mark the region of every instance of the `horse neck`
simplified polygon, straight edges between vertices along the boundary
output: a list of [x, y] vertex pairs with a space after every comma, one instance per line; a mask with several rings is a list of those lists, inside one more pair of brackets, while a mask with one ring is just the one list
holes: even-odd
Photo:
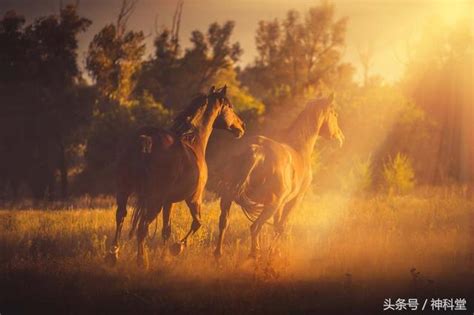
[[204, 155], [206, 150], [209, 139], [213, 129], [213, 125], [217, 117], [218, 113], [216, 110], [209, 106], [205, 108], [193, 118], [193, 124], [195, 127], [194, 135], [195, 137], [195, 141], [193, 141], [192, 145], [195, 149]]
[[311, 158], [320, 129], [324, 122], [323, 110], [317, 110], [315, 114], [308, 111], [304, 110], [297, 118], [292, 125], [288, 128], [287, 137], [288, 144], [304, 157]]

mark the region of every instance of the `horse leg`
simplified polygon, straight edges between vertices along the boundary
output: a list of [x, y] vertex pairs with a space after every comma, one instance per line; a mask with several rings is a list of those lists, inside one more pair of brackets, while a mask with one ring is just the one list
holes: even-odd
[[148, 234], [148, 223], [142, 220], [141, 220], [138, 227], [137, 232], [137, 265], [142, 268], [144, 269], [148, 269], [148, 257], [145, 246], [145, 239]]
[[190, 235], [195, 233], [201, 226], [201, 221], [200, 223], [201, 217], [201, 201], [189, 200], [186, 201], [192, 216], [193, 221], [192, 222], [190, 230], [185, 238], [183, 239], [184, 243], [186, 243], [187, 237]]
[[274, 222], [275, 230], [276, 234], [280, 235], [283, 234], [288, 220], [289, 214], [296, 208], [300, 205], [303, 198], [305, 194], [302, 192], [294, 198], [286, 203], [283, 207], [283, 209], [280, 217]]
[[124, 220], [127, 214], [127, 208], [126, 208], [129, 195], [129, 193], [127, 192], [122, 192], [117, 195], [117, 202], [116, 223], [116, 231], [113, 246], [118, 248], [122, 229], [123, 227]]
[[195, 233], [201, 226], [200, 218], [201, 200], [187, 199], [186, 202], [191, 213], [193, 220], [189, 231], [181, 241], [174, 244], [170, 247], [171, 254], [175, 256], [179, 255], [187, 244], [187, 240], [189, 236]]
[[163, 207], [163, 220], [162, 237], [165, 244], [170, 237], [171, 236], [171, 232], [170, 215], [173, 208], [173, 203], [166, 203]]
[[150, 208], [154, 210], [148, 210], [140, 220], [137, 231], [137, 246], [138, 244], [137, 253], [137, 262], [138, 266], [143, 268], [148, 269], [149, 264], [147, 250], [145, 244], [145, 239], [148, 235], [148, 231], [150, 223], [154, 220], [163, 207], [160, 203], [157, 207]]
[[222, 249], [223, 241], [227, 227], [228, 227], [228, 219], [232, 202], [232, 200], [224, 198], [221, 198], [220, 205], [221, 212], [219, 222], [219, 235], [217, 245], [214, 254], [215, 258], [218, 259], [222, 256]]
[[265, 223], [275, 212], [279, 206], [271, 205], [265, 207], [259, 217], [254, 222], [250, 227], [251, 239], [251, 248], [249, 258], [257, 258], [257, 255], [260, 248], [259, 243], [258, 236], [262, 228]]
[[274, 237], [272, 245], [270, 249], [270, 254], [272, 255], [278, 250], [277, 246], [279, 245], [279, 241], [285, 230], [289, 215], [295, 208], [299, 206], [303, 198], [304, 192], [286, 203], [283, 207], [281, 212], [279, 215], [275, 215], [274, 220], [275, 237]]
[[166, 244], [171, 235], [170, 215], [173, 208], [173, 203], [165, 203], [163, 207], [163, 220], [162, 235], [164, 247], [163, 248], [162, 254], [162, 258], [166, 258], [168, 248], [167, 248]]
[[127, 210], [126, 207], [129, 195], [129, 192], [119, 192], [116, 197], [117, 206], [116, 217], [116, 230], [115, 235], [110, 251], [106, 256], [106, 260], [109, 264], [114, 265], [116, 264], [118, 258], [119, 246], [119, 242], [124, 220], [127, 214]]

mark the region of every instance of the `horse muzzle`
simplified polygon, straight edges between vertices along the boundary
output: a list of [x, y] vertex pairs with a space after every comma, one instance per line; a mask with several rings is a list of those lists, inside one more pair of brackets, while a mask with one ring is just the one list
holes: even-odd
[[240, 138], [244, 135], [245, 132], [244, 129], [232, 126], [230, 129], [230, 130], [235, 137], [239, 139]]

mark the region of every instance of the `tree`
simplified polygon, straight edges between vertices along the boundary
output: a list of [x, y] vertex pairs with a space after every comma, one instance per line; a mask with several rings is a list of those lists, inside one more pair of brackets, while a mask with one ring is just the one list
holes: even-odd
[[234, 26], [233, 22], [229, 21], [222, 24], [214, 23], [210, 25], [206, 34], [196, 30], [191, 33], [191, 46], [181, 53], [177, 31], [164, 29], [157, 37], [155, 41], [155, 53], [152, 59], [145, 63], [136, 94], [141, 94], [145, 90], [150, 91], [154, 98], [163, 102], [168, 108], [179, 109], [186, 105], [191, 96], [207, 88], [221, 70], [231, 69], [242, 53], [240, 46], [237, 42], [233, 43], [230, 40]]
[[429, 22], [420, 40], [413, 48], [411, 57], [408, 61], [403, 83], [405, 91], [427, 114], [433, 125], [431, 132], [430, 147], [436, 151], [426, 160], [426, 169], [431, 175], [431, 180], [440, 183], [448, 181], [472, 181], [474, 177], [474, 143], [472, 123], [474, 116], [472, 108], [474, 99], [474, 93], [472, 87], [474, 83], [474, 36], [468, 20], [461, 22], [451, 27], [444, 26], [441, 20], [433, 18]]
[[303, 94], [305, 90], [322, 82], [331, 85], [340, 72], [341, 62], [341, 50], [344, 46], [344, 42], [347, 23], [347, 18], [335, 19], [335, 6], [326, 1], [322, 1], [320, 5], [309, 9], [303, 19], [297, 11], [289, 11], [283, 21], [276, 20], [260, 22], [257, 30], [256, 41], [258, 56], [254, 64], [243, 71], [241, 77], [245, 85], [249, 87], [252, 93], [273, 105], [280, 103], [290, 97], [295, 97]]
[[369, 78], [370, 68], [372, 67], [373, 63], [374, 51], [374, 47], [372, 42], [370, 42], [363, 48], [358, 47], [358, 54], [360, 63], [362, 67], [363, 77], [363, 85], [366, 86], [369, 84]]
[[27, 51], [28, 43], [24, 34], [24, 30], [25, 18], [14, 11], [8, 11], [0, 21], [0, 59], [0, 152], [3, 162], [0, 166], [0, 179], [3, 184], [10, 187], [15, 198], [17, 192], [20, 180], [27, 178], [27, 171], [21, 167], [26, 163], [27, 149], [22, 143], [25, 136], [24, 127], [25, 119], [25, 115], [21, 113], [22, 97], [26, 85], [24, 80], [27, 76]]
[[160, 125], [164, 126], [170, 117], [169, 111], [163, 107], [161, 103], [155, 100], [147, 90], [143, 90], [139, 93], [135, 93], [138, 78], [141, 75], [145, 50], [144, 33], [128, 30], [127, 23], [135, 8], [136, 0], [123, 0], [115, 23], [108, 24], [96, 35], [90, 44], [86, 62], [86, 66], [94, 81], [94, 87], [97, 91], [96, 105], [90, 128], [87, 137], [87, 145], [84, 156], [85, 162], [85, 167], [78, 178], [76, 187], [82, 192], [95, 193], [113, 192], [114, 174], [114, 163], [122, 144], [134, 130], [147, 125]]
[[9, 48], [1, 53], [0, 67], [6, 70], [1, 78], [2, 110], [7, 118], [3, 126], [12, 136], [4, 141], [4, 146], [10, 148], [10, 157], [19, 168], [13, 172], [18, 180], [27, 180], [35, 197], [43, 197], [47, 189], [51, 198], [54, 194], [55, 171], [59, 169], [61, 176], [62, 195], [67, 196], [67, 151], [77, 143], [76, 134], [83, 125], [87, 123], [90, 108], [82, 102], [81, 74], [77, 64], [77, 35], [87, 29], [91, 22], [77, 15], [76, 6], [69, 5], [60, 10], [60, 14], [43, 17], [36, 20], [30, 25], [23, 27], [24, 19], [10, 11], [1, 21], [0, 40]]
[[383, 172], [383, 176], [385, 184], [387, 190], [390, 195], [395, 194], [401, 194], [406, 193], [413, 189], [415, 185], [415, 174], [410, 159], [406, 156], [398, 152], [394, 159], [390, 157], [384, 165]]
[[138, 32], [127, 30], [127, 22], [130, 16], [133, 12], [136, 1], [123, 0], [117, 19], [116, 23], [106, 25], [99, 33], [95, 35], [93, 41], [90, 43], [86, 62], [86, 66], [90, 74], [94, 80], [97, 88], [103, 97], [116, 101], [124, 105], [130, 105], [131, 97], [136, 81], [136, 77], [141, 69], [143, 56], [145, 52], [144, 35], [141, 31]]

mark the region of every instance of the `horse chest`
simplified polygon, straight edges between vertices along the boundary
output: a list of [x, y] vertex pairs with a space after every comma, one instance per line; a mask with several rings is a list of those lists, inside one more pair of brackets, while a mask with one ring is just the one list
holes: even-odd
[[187, 162], [182, 164], [179, 168], [175, 169], [172, 174], [173, 180], [168, 183], [168, 190], [167, 199], [174, 202], [185, 200], [194, 196], [202, 194], [207, 181], [207, 167], [205, 163], [199, 163], [194, 160], [188, 160]]

